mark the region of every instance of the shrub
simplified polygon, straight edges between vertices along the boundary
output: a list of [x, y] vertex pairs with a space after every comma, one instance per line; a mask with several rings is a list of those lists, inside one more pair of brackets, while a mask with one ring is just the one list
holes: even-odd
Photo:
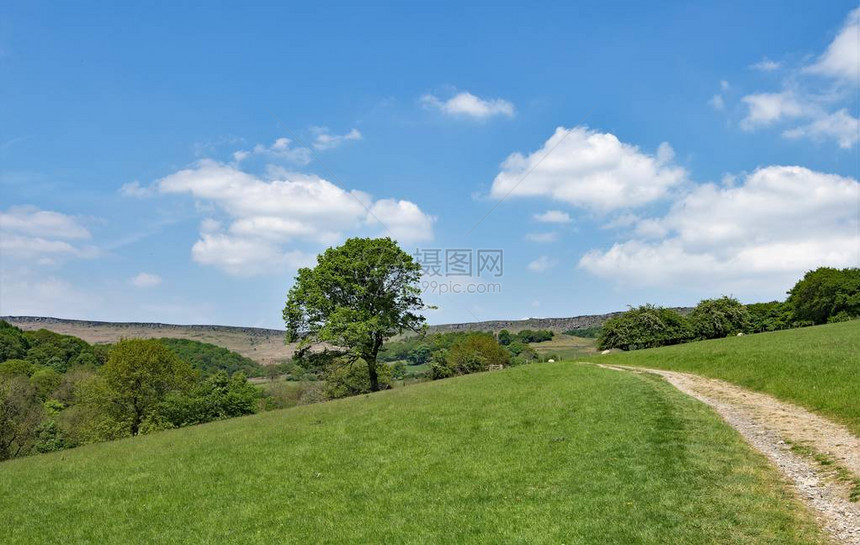
[[[363, 360], [358, 360], [350, 364], [340, 360], [330, 366], [325, 375], [325, 394], [329, 399], [334, 399], [368, 393], [372, 391], [369, 377], [366, 366]], [[383, 364], [378, 366], [377, 371], [380, 390], [391, 388], [391, 366]]]
[[710, 339], [721, 338], [749, 330], [751, 321], [749, 312], [746, 307], [734, 298], [724, 296], [719, 298], [702, 300], [689, 315], [690, 324], [696, 337], [700, 339]]
[[594, 327], [577, 328], [571, 329], [564, 331], [564, 334], [584, 338], [598, 338], [603, 328], [599, 326], [592, 326]]
[[598, 339], [598, 348], [603, 349], [619, 348], [623, 350], [631, 350], [677, 344], [690, 340], [694, 335], [687, 319], [676, 311], [651, 305], [644, 305], [639, 307], [632, 308], [621, 315], [609, 320], [604, 324], [602, 333]]

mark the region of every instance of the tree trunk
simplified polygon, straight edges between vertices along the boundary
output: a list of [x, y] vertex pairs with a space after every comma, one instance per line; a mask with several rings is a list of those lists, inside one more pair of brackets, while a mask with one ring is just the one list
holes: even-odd
[[365, 360], [367, 363], [370, 382], [371, 391], [375, 392], [380, 390], [379, 385], [377, 369], [377, 363], [375, 358]]

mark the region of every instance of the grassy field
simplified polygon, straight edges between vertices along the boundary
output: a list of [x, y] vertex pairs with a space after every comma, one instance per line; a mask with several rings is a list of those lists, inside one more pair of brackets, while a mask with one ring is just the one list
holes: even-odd
[[701, 375], [721, 379], [798, 404], [844, 424], [856, 434], [860, 435], [860, 319], [850, 322], [692, 343], [668, 347], [596, 356], [591, 361], [692, 372]]
[[7, 462], [0, 464], [0, 515], [5, 543], [229, 542], [234, 543], [310, 542], [471, 543], [759, 543], [788, 544], [824, 542], [807, 511], [788, 495], [776, 472], [713, 413], [656, 378], [569, 363], [539, 364], [421, 384], [366, 396], [272, 412]]
[[545, 356], [549, 354], [553, 354], [557, 356], [562, 360], [568, 360], [590, 355], [596, 353], [596, 340], [562, 334], [556, 334], [552, 340], [538, 343], [532, 343], [528, 345], [539, 354]]

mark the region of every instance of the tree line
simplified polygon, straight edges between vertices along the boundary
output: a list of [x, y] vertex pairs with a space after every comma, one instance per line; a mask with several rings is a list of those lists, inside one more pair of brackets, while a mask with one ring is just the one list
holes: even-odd
[[787, 300], [745, 305], [734, 298], [725, 296], [701, 301], [687, 317], [674, 310], [648, 304], [631, 309], [619, 316], [608, 320], [602, 327], [597, 339], [599, 349], [613, 349], [632, 350], [678, 344], [696, 340], [706, 340], [747, 333], [756, 333], [837, 322], [860, 318], [860, 268], [839, 269], [822, 267], [807, 273], [788, 293]]

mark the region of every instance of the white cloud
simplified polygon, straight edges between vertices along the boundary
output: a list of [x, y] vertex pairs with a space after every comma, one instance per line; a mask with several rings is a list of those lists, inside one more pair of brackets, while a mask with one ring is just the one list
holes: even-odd
[[194, 261], [203, 265], [215, 266], [231, 275], [240, 276], [249, 276], [265, 274], [281, 274], [285, 268], [292, 270], [312, 264], [314, 256], [297, 250], [287, 251], [276, 244], [260, 238], [236, 236], [222, 233], [203, 233], [200, 239], [192, 246], [192, 257]]
[[777, 93], [764, 93], [747, 95], [741, 99], [748, 107], [748, 114], [741, 122], [741, 127], [746, 130], [753, 130], [760, 127], [770, 125], [781, 120], [803, 116], [808, 114], [809, 106], [801, 102], [793, 92], [788, 91]]
[[816, 140], [835, 140], [840, 148], [847, 149], [853, 147], [860, 137], [860, 121], [848, 113], [847, 109], [843, 108], [839, 111], [821, 116], [806, 125], [787, 130], [782, 133], [785, 137], [794, 139], [807, 137]]
[[156, 186], [164, 193], [188, 193], [229, 216], [230, 220], [226, 225], [212, 218], [205, 219], [201, 227], [201, 238], [192, 249], [192, 257], [198, 263], [217, 266], [231, 274], [257, 274], [277, 272], [277, 265], [290, 265], [304, 261], [304, 254], [284, 246], [304, 242], [331, 244], [341, 239], [344, 233], [372, 226], [402, 243], [431, 240], [433, 219], [410, 201], [386, 199], [376, 201], [360, 191], [347, 191], [332, 183], [316, 176], [272, 170], [281, 179], [265, 180], [232, 166], [204, 159], [193, 166], [170, 175], [158, 181]]
[[760, 61], [749, 66], [756, 70], [767, 72], [771, 72], [777, 70], [782, 67], [781, 63], [771, 60], [765, 57]]
[[162, 279], [159, 275], [144, 272], [143, 271], [129, 280], [130, 284], [136, 287], [141, 288], [155, 287], [162, 283]]
[[27, 269], [1, 269], [0, 274], [0, 315], [11, 315], [51, 316], [67, 318], [84, 318], [101, 304], [102, 296], [98, 293], [85, 293], [64, 280], [53, 276], [39, 277], [36, 271]]
[[370, 225], [377, 225], [382, 222], [395, 238], [402, 243], [412, 243], [433, 240], [433, 224], [437, 218], [428, 215], [421, 211], [419, 207], [410, 201], [389, 199], [383, 199], [375, 202], [371, 208], [367, 220]]
[[855, 8], [848, 16], [842, 28], [823, 54], [811, 65], [806, 70], [811, 73], [823, 75], [842, 80], [848, 83], [856, 85], [860, 82], [860, 45], [860, 8]]
[[41, 264], [53, 264], [64, 258], [89, 258], [97, 256], [99, 252], [95, 247], [88, 245], [81, 246], [76, 240], [91, 238], [90, 232], [82, 224], [80, 218], [56, 212], [43, 210], [30, 206], [17, 206], [0, 213], [0, 256], [26, 261], [35, 261]]
[[516, 113], [512, 102], [501, 99], [483, 99], [465, 91], [457, 94], [447, 100], [441, 100], [437, 97], [429, 94], [422, 97], [421, 101], [425, 108], [437, 109], [448, 115], [462, 117], [471, 117], [477, 119], [485, 119], [499, 115], [511, 117]]
[[525, 236], [525, 239], [532, 242], [545, 243], [555, 242], [558, 238], [558, 232], [544, 232], [542, 233], [530, 233]]
[[[855, 96], [845, 84], [860, 84], [860, 7], [849, 14], [841, 30], [823, 54], [811, 65], [787, 71], [782, 83], [783, 91], [748, 94], [740, 100], [747, 106], [747, 116], [739, 123], [742, 129], [750, 131], [792, 120], [792, 126], [782, 126], [782, 137], [793, 139], [806, 138], [819, 141], [833, 141], [842, 149], [851, 149], [858, 140], [858, 119], [850, 112], [856, 108]], [[765, 71], [774, 71], [782, 66], [766, 58], [751, 67]], [[824, 78], [811, 78], [810, 75], [818, 75]]]
[[571, 222], [571, 218], [569, 214], [565, 212], [556, 210], [550, 210], [540, 214], [536, 214], [532, 217], [537, 221], [543, 223], [549, 223], [562, 224]]
[[579, 265], [594, 274], [627, 284], [672, 287], [683, 285], [710, 285], [715, 293], [728, 288], [756, 284], [758, 288], [783, 290], [807, 270], [820, 266], [856, 266], [860, 259], [860, 247], [857, 241], [858, 216], [856, 206], [860, 184], [854, 179], [817, 172], [798, 166], [771, 166], [756, 170], [735, 187], [723, 187], [713, 184], [700, 185], [674, 204], [666, 216], [639, 221], [635, 238], [615, 244], [608, 251], [592, 250], [581, 259]]
[[150, 186], [143, 186], [137, 181], [133, 181], [122, 185], [119, 191], [121, 195], [134, 198], [148, 198], [155, 194], [154, 189]]
[[90, 237], [90, 233], [81, 223], [80, 218], [56, 212], [41, 210], [32, 206], [13, 206], [4, 212], [0, 212], [0, 231], [7, 232], [14, 232], [31, 236], [60, 239], [81, 239]]
[[313, 147], [318, 150], [323, 150], [332, 149], [339, 146], [347, 141], [355, 141], [360, 140], [364, 137], [358, 130], [354, 128], [346, 134], [340, 135], [336, 135], [330, 134], [327, 127], [315, 127], [311, 130], [315, 133]]
[[281, 159], [299, 165], [307, 165], [311, 160], [312, 152], [309, 148], [300, 146], [294, 147], [291, 140], [285, 137], [279, 137], [269, 147], [259, 143], [250, 150], [240, 150], [233, 153], [233, 158], [236, 163], [239, 163], [253, 155], [265, 157], [271, 159]]
[[532, 272], [536, 272], [539, 273], [544, 272], [550, 268], [555, 265], [555, 261], [551, 259], [547, 256], [541, 256], [531, 262], [527, 265], [527, 269]]
[[593, 131], [581, 126], [568, 129], [560, 126], [539, 150], [527, 156], [517, 153], [510, 155], [502, 165], [502, 170], [495, 178], [490, 193], [493, 198], [539, 196], [602, 212], [645, 205], [666, 196], [670, 190], [686, 180], [686, 170], [673, 164], [674, 153], [667, 143], [661, 144], [655, 155], [643, 153], [638, 147], [621, 142], [614, 134]]

